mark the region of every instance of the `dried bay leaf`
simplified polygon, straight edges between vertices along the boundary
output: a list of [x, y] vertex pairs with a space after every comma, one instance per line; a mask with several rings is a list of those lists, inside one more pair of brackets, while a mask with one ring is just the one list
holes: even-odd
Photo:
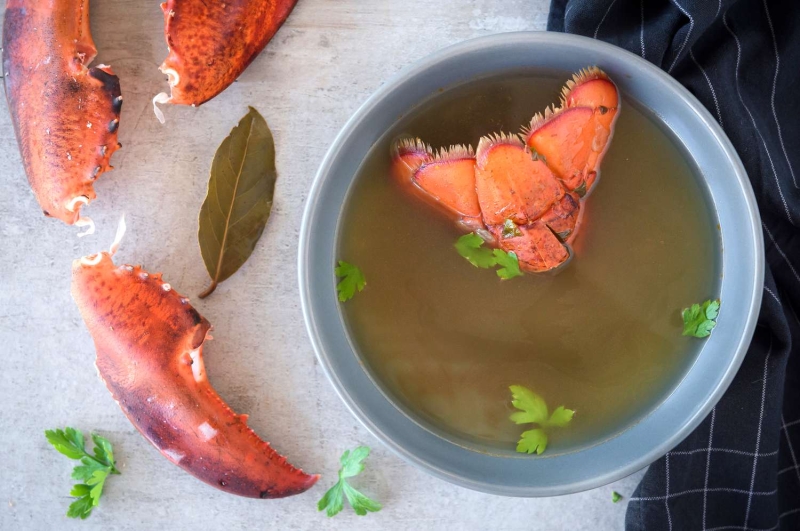
[[212, 284], [198, 297], [204, 298], [212, 293], [220, 283], [230, 277], [246, 262], [263, 232], [271, 211], [277, 174], [275, 166], [275, 150], [272, 134], [264, 118], [253, 108], [249, 106], [249, 111], [232, 130], [217, 150], [212, 163], [206, 198], [200, 210], [198, 236], [202, 256]]

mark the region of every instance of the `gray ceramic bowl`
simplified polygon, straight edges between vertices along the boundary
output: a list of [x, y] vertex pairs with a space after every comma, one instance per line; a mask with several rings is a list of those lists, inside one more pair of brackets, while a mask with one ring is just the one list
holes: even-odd
[[[546, 496], [575, 492], [597, 487], [626, 476], [646, 466], [675, 446], [704, 419], [729, 385], [741, 363], [754, 330], [762, 296], [764, 257], [760, 218], [749, 181], [737, 154], [713, 117], [688, 91], [660, 70], [639, 57], [611, 45], [586, 38], [562, 34], [540, 32], [501, 34], [469, 41], [442, 50], [406, 69], [374, 93], [344, 126], [324, 158], [309, 195], [303, 220], [299, 249], [299, 277], [303, 311], [309, 335], [321, 365], [348, 409], [380, 440], [406, 460], [443, 479], [476, 490], [512, 496]], [[695, 163], [722, 229], [722, 310], [716, 330], [706, 342], [691, 368], [669, 397], [633, 426], [614, 437], [582, 450], [550, 457], [496, 456], [463, 448], [440, 437], [407, 416], [386, 397], [369, 376], [349, 340], [336, 297], [334, 270], [338, 223], [348, 189], [364, 157], [375, 142], [401, 116], [442, 87], [449, 87], [478, 78], [523, 68], [568, 74], [588, 65], [599, 65], [617, 84], [626, 100], [634, 99], [669, 128]]]

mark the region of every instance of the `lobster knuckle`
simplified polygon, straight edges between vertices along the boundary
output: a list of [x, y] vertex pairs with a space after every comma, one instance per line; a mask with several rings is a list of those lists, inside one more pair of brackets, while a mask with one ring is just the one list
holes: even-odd
[[[118, 149], [117, 130], [122, 102], [119, 81], [108, 66], [88, 67], [97, 52], [89, 30], [89, 2], [76, 0], [56, 0], [49, 2], [38, 2], [31, 0], [9, 0], [6, 7], [3, 36], [3, 69], [6, 95], [24, 167], [31, 187], [45, 215], [73, 224], [81, 220], [80, 207], [94, 199], [93, 182], [110, 167], [110, 157]], [[84, 198], [83, 202], [75, 203], [75, 198]]]
[[159, 69], [168, 76], [172, 95], [167, 101], [177, 104], [199, 105], [213, 98], [234, 82], [269, 42], [291, 12], [297, 0], [228, 0], [224, 2], [208, 2], [204, 0], [169, 0], [161, 4], [165, 23], [165, 37], [170, 53]]
[[97, 371], [129, 420], [165, 457], [202, 481], [227, 492], [251, 498], [277, 498], [299, 493], [311, 487], [318, 478], [293, 467], [247, 426], [247, 415], [236, 415], [218, 395], [208, 381], [203, 361], [203, 348], [212, 325], [157, 274], [150, 274], [137, 266], [116, 266], [108, 252], [76, 260], [73, 264], [72, 294], [95, 344]]

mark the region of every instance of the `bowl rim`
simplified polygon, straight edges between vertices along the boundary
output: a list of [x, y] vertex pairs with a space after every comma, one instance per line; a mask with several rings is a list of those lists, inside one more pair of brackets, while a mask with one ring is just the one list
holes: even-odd
[[[308, 194], [301, 223], [298, 247], [298, 277], [303, 317], [311, 343], [321, 367], [340, 399], [365, 428], [401, 458], [435, 476], [460, 486], [487, 493], [514, 496], [547, 496], [567, 494], [595, 488], [623, 478], [649, 465], [677, 445], [703, 421], [727, 389], [742, 363], [754, 332], [763, 294], [764, 265], [765, 261], [763, 237], [760, 230], [760, 216], [751, 184], [741, 160], [719, 124], [705, 107], [683, 86], [662, 70], [640, 57], [614, 45], [586, 37], [554, 32], [510, 32], [474, 38], [451, 45], [429, 55], [402, 69], [373, 93], [347, 120], [331, 144], [317, 171]], [[748, 284], [749, 294], [744, 326], [739, 334], [734, 353], [718, 381], [697, 410], [684, 420], [680, 428], [658, 444], [620, 466], [594, 477], [553, 486], [508, 487], [469, 477], [437, 465], [400, 444], [378, 426], [365, 412], [335, 370], [321, 338], [310, 281], [312, 263], [309, 259], [315, 214], [319, 208], [322, 188], [331, 175], [330, 169], [355, 128], [389, 95], [406, 81], [425, 74], [432, 68], [458, 56], [496, 45], [517, 43], [527, 45], [576, 46], [618, 56], [634, 68], [646, 71], [677, 96], [706, 126], [705, 133], [718, 145], [733, 168], [733, 176], [726, 178], [735, 180], [746, 206], [746, 219], [750, 221], [748, 234], [753, 252], [753, 266]], [[684, 384], [685, 376], [663, 400], [667, 400]], [[663, 401], [646, 415], [651, 415], [663, 406]], [[634, 429], [641, 420], [628, 427], [628, 431]], [[725, 284], [724, 277], [719, 288], [722, 293]], [[362, 365], [356, 351], [351, 354]], [[361, 367], [372, 383], [371, 376]], [[617, 434], [602, 445], [621, 435]], [[720, 211], [715, 203], [713, 211]]]

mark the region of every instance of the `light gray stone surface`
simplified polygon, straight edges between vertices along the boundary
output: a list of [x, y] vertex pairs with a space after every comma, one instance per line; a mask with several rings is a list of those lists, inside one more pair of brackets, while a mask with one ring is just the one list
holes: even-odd
[[[157, 123], [149, 100], [167, 86], [157, 67], [166, 55], [162, 15], [155, 1], [107, 0], [93, 2], [92, 26], [101, 62], [111, 64], [121, 79], [125, 99], [119, 136], [124, 148], [112, 158], [117, 170], [106, 174], [96, 184], [98, 199], [86, 212], [98, 223], [97, 235], [78, 240], [75, 229], [43, 217], [27, 185], [4, 99], [0, 105], [0, 174], [4, 183], [0, 197], [0, 347], [3, 365], [0, 374], [0, 529], [410, 529], [599, 530], [623, 528], [625, 503], [611, 504], [612, 488], [629, 496], [640, 475], [591, 492], [551, 499], [510, 499], [472, 492], [427, 476], [384, 449], [345, 409], [318, 366], [302, 323], [295, 266], [298, 231], [304, 202], [318, 163], [338, 130], [368, 95], [404, 66], [437, 49], [468, 38], [504, 31], [545, 29], [548, 0], [401, 0], [301, 0], [285, 26], [236, 84], [202, 108], [166, 108], [167, 125]], [[206, 365], [211, 381], [236, 411], [249, 413], [251, 426], [298, 466], [324, 475], [318, 487], [303, 495], [279, 501], [243, 500], [204, 485], [163, 459], [132, 427], [95, 374], [93, 344], [69, 295], [71, 260], [108, 247], [121, 212], [126, 214], [129, 230], [116, 259], [160, 271], [178, 291], [192, 297], [204, 288], [207, 279], [196, 242], [196, 215], [205, 193], [209, 165], [215, 149], [249, 105], [255, 106], [266, 117], [275, 135], [279, 176], [272, 218], [250, 261], [207, 300], [192, 302], [215, 325], [214, 340], [206, 349]], [[85, 522], [66, 520], [71, 464], [47, 445], [43, 430], [66, 425], [101, 432], [114, 442], [124, 475], [110, 479], [99, 509]], [[384, 504], [384, 511], [361, 519], [347, 510], [331, 521], [316, 511], [315, 503], [335, 477], [339, 453], [361, 443], [374, 447], [366, 472], [354, 483]]]

